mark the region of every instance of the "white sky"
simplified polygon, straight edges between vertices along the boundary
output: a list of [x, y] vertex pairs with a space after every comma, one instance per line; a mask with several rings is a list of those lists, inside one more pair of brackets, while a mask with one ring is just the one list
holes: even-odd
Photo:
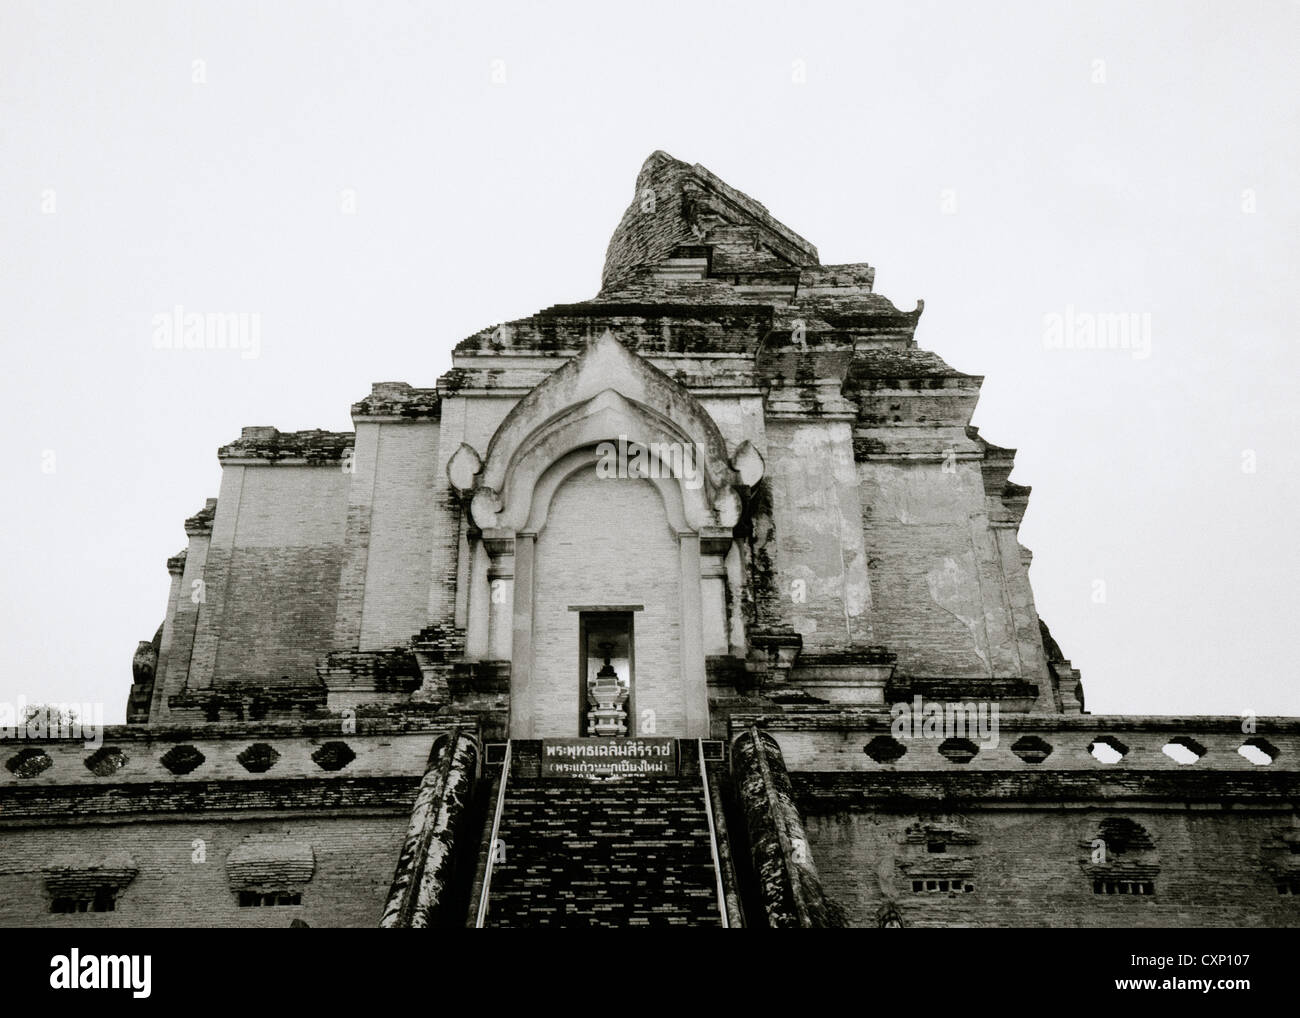
[[[181, 522], [219, 489], [216, 449], [251, 424], [348, 430], [350, 406], [378, 379], [433, 385], [456, 341], [483, 326], [596, 294], [607, 239], [632, 196], [636, 170], [654, 148], [708, 167], [818, 246], [824, 263], [866, 261], [877, 267], [877, 289], [905, 309], [927, 300], [917, 339], [961, 370], [987, 376], [975, 422], [990, 441], [1020, 449], [1014, 479], [1035, 488], [1020, 539], [1036, 553], [1031, 573], [1039, 609], [1082, 676], [1093, 713], [1300, 713], [1291, 643], [1297, 616], [1297, 288], [1300, 205], [1298, 3], [685, 3], [680, 5], [345, 3], [4, 3], [0, 3], [0, 397], [9, 456], [0, 514], [3, 551], [0, 701], [104, 701], [106, 721], [123, 719], [133, 650], [162, 621], [168, 556], [186, 546]], [[262, 355], [153, 349], [150, 318], [179, 304], [191, 310], [259, 312]], [[1152, 315], [1152, 354], [1044, 349], [1044, 315], [1065, 310]], [[355, 188], [357, 214], [340, 215], [340, 191]], [[207, 83], [192, 82], [193, 60], [205, 61]], [[492, 60], [504, 60], [505, 84], [492, 83]], [[944, 190], [956, 191], [956, 214], [943, 212]]]

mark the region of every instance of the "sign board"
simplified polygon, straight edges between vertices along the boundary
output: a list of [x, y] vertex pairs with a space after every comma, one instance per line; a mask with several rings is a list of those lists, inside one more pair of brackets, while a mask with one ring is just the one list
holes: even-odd
[[605, 779], [629, 776], [663, 777], [677, 775], [676, 738], [654, 738], [618, 737], [614, 738], [566, 738], [541, 740], [541, 776]]

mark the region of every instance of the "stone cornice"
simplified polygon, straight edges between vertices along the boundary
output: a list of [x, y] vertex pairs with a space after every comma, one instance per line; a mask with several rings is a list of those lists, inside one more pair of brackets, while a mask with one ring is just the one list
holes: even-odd
[[341, 461], [354, 448], [355, 436], [353, 432], [331, 432], [320, 429], [285, 433], [273, 427], [253, 426], [242, 428], [240, 439], [218, 449], [218, 459], [224, 465], [316, 465]]
[[351, 406], [351, 413], [354, 421], [378, 421], [391, 422], [407, 420], [440, 419], [441, 415], [442, 393], [438, 388], [415, 388], [404, 382], [373, 382], [371, 394]]
[[[193, 516], [186, 519], [184, 526], [185, 532], [190, 537], [211, 535], [218, 500], [214, 498], [209, 498], [202, 509]], [[171, 569], [171, 559], [167, 566]]]

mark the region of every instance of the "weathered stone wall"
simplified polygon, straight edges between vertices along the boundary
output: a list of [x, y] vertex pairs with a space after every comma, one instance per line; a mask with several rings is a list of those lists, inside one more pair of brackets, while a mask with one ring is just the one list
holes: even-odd
[[[1296, 926], [1300, 915], [1291, 887], [1300, 886], [1300, 819], [1294, 804], [1300, 788], [1300, 727], [1294, 719], [1254, 718], [1245, 733], [1239, 718], [1150, 718], [1014, 715], [1000, 719], [995, 739], [972, 734], [965, 748], [956, 735], [906, 737], [888, 718], [812, 709], [763, 720], [733, 715], [731, 731], [742, 740], [751, 719], [763, 723], [786, 761], [825, 889], [847, 912], [853, 925], [874, 926], [896, 909], [905, 925], [1071, 926]], [[1100, 743], [1112, 751], [1104, 761], [1089, 750]], [[1188, 750], [1178, 762], [1166, 748], [1175, 745]]]
[[579, 658], [578, 613], [567, 609], [580, 605], [643, 605], [645, 609], [634, 613], [635, 663], [635, 705], [639, 716], [653, 710], [655, 731], [638, 730], [638, 734], [685, 737], [685, 703], [680, 660], [680, 571], [678, 542], [668, 527], [662, 500], [651, 481], [600, 477], [586, 469], [571, 476], [556, 492], [546, 525], [537, 541], [534, 613], [534, 735], [540, 737], [578, 735]]
[[864, 646], [871, 643], [871, 594], [868, 583], [858, 479], [854, 466], [849, 426], [843, 422], [769, 421], [766, 428], [772, 512], [777, 538], [776, 590], [791, 628], [802, 636], [804, 652]]
[[872, 595], [872, 620], [876, 641], [897, 654], [900, 675], [1045, 678], [1036, 671], [1024, 672], [1003, 579], [1002, 559], [985, 511], [984, 489], [978, 462], [953, 460], [910, 463], [867, 461], [858, 464]]
[[[1293, 811], [1260, 812], [1189, 809], [1176, 803], [1146, 808], [1110, 809], [1105, 804], [987, 810], [976, 801], [958, 811], [906, 812], [887, 808], [808, 815], [805, 825], [826, 891], [845, 909], [853, 926], [876, 926], [891, 905], [907, 926], [1093, 927], [1300, 927], [1300, 897], [1277, 893], [1273, 864], [1295, 859], [1278, 836], [1299, 830]], [[1103, 822], [1116, 817], [1136, 822], [1149, 834], [1155, 850], [1109, 853], [1115, 873], [1151, 882], [1155, 894], [1094, 893], [1094, 879], [1106, 867], [1093, 864], [1093, 840], [1104, 839]], [[960, 885], [959, 891], [913, 890], [914, 881], [936, 884], [941, 879]]]
[[[3, 860], [0, 864], [0, 926], [70, 928], [177, 926], [224, 927], [286, 927], [297, 917], [314, 927], [374, 927], [382, 910], [408, 818], [406, 809], [394, 808], [385, 815], [302, 816], [285, 813], [248, 818], [204, 813], [172, 819], [163, 814], [146, 823], [111, 823], [88, 827], [61, 823], [3, 831]], [[309, 846], [314, 865], [307, 881], [291, 878], [283, 887], [302, 893], [301, 906], [239, 907], [239, 879], [233, 882], [227, 859], [241, 846], [255, 843], [274, 860], [279, 851], [301, 854], [301, 846]], [[75, 866], [104, 864], [128, 864], [139, 872], [119, 894], [114, 911], [63, 914], [51, 913], [44, 872], [68, 864]]]
[[818, 264], [816, 248], [776, 219], [758, 202], [726, 184], [702, 166], [686, 164], [660, 151], [649, 156], [638, 175], [634, 198], [611, 238], [601, 281], [605, 287], [618, 282], [641, 267], [663, 261], [681, 245], [694, 245], [707, 238], [719, 268], [761, 269], [789, 269], [795, 266]]
[[433, 518], [436, 502], [430, 495], [437, 490], [439, 479], [434, 475], [438, 461], [439, 433], [436, 422], [379, 423], [377, 455], [360, 638], [360, 650], [380, 649], [403, 645], [429, 622], [428, 616], [434, 541]]
[[[179, 642], [177, 628], [182, 619], [180, 607], [182, 601], [189, 601], [189, 590], [184, 581], [185, 566], [189, 556], [189, 547], [179, 554], [168, 559], [167, 565], [170, 583], [160, 642], [159, 656], [156, 665], [155, 675], [146, 717], [142, 718], [128, 716], [128, 723], [146, 722], [152, 719], [162, 720], [166, 712], [166, 689], [167, 677], [173, 670], [173, 653]], [[189, 630], [185, 639], [187, 656], [192, 639], [194, 615], [187, 612], [185, 616], [189, 622]], [[206, 536], [199, 539], [206, 545]]]
[[[1242, 719], [1217, 717], [1134, 717], [1101, 715], [1049, 716], [999, 713], [995, 725], [988, 703], [970, 702], [982, 709], [980, 725], [967, 724], [964, 734], [945, 731], [928, 734], [918, 717], [911, 737], [896, 738], [890, 713], [811, 707], [788, 708], [780, 714], [733, 712], [729, 730], [734, 737], [755, 721], [776, 741], [791, 772], [861, 772], [882, 775], [923, 772], [962, 774], [991, 771], [1032, 775], [1053, 772], [1078, 772], [1116, 781], [1107, 791], [1120, 797], [1132, 792], [1122, 779], [1170, 773], [1198, 778], [1211, 774], [1244, 779], [1272, 776], [1300, 781], [1300, 726], [1293, 718], [1254, 718], [1254, 733], [1243, 733]], [[969, 739], [977, 752], [957, 761], [944, 754], [948, 737]], [[1163, 750], [1175, 740], [1199, 748], [1193, 763], [1180, 763]], [[1271, 763], [1254, 763], [1239, 751], [1245, 745], [1262, 746], [1273, 759]], [[1112, 762], [1104, 762], [1089, 750], [1097, 742], [1119, 750]]]
[[501, 855], [492, 874], [486, 927], [550, 927], [575, 926], [606, 928], [682, 926], [718, 926], [721, 922], [716, 873], [709, 842], [710, 835], [700, 777], [692, 776], [652, 778], [629, 777], [617, 782], [553, 781], [515, 777], [508, 784], [498, 839]]
[[820, 928], [844, 926], [842, 913], [834, 902], [825, 895], [783, 758], [775, 741], [754, 727], [738, 736], [732, 743], [732, 772], [741, 811], [744, 815], [753, 868], [758, 884], [759, 905], [767, 924], [775, 928]]
[[226, 467], [239, 473], [238, 496], [219, 505], [205, 576], [207, 603], [199, 621], [204, 638], [197, 646], [189, 677], [192, 687], [238, 683], [315, 685], [317, 659], [333, 638], [349, 476], [337, 463], [317, 466]]
[[[701, 405], [715, 422], [728, 444], [728, 451], [732, 452], [744, 442], [748, 440], [765, 460], [768, 455], [762, 398], [757, 389], [749, 391], [739, 388], [734, 391], [711, 394], [709, 390], [693, 390]], [[729, 360], [719, 367], [744, 372], [752, 371], [752, 361], [737, 362]], [[665, 366], [665, 359], [657, 359], [655, 364], [667, 373], [672, 373], [672, 365]]]
[[474, 791], [481, 758], [478, 739], [458, 731], [437, 741], [419, 788], [380, 924], [383, 928], [423, 928], [461, 925], [464, 918], [456, 913], [457, 896], [455, 890], [457, 872], [468, 872], [465, 858], [457, 867], [457, 856], [474, 851], [473, 810]]
[[[485, 454], [493, 434], [517, 401], [517, 397], [506, 395], [477, 396], [462, 400], [464, 419], [462, 435], [457, 441], [457, 445], [462, 441], [467, 442], [481, 454]], [[567, 360], [555, 358], [540, 359], [551, 370], [562, 366]], [[514, 382], [513, 372], [500, 379], [500, 383]], [[512, 384], [506, 392], [515, 388]], [[530, 370], [530, 377], [536, 373]]]
[[461, 571], [461, 529], [463, 514], [456, 492], [451, 488], [447, 475], [448, 461], [464, 439], [465, 429], [466, 399], [449, 397], [443, 404], [436, 455], [429, 478], [429, 484], [422, 494], [420, 507], [430, 549], [426, 611], [427, 625], [434, 627], [443, 635], [449, 649], [455, 652], [457, 641], [463, 639], [463, 629], [456, 628], [456, 604], [458, 596], [458, 581]]
[[[329, 777], [420, 776], [435, 734], [415, 723], [409, 726], [379, 726], [342, 718], [308, 724], [231, 724], [182, 727], [108, 726], [101, 731], [101, 745], [88, 745], [83, 738], [4, 739], [0, 745], [0, 805], [7, 795], [38, 787], [73, 798], [95, 787], [124, 796], [126, 785], [162, 783], [178, 786], [196, 782], [265, 781]], [[12, 802], [0, 814], [0, 821], [24, 813]], [[36, 761], [23, 766], [20, 761], [31, 758]]]
[[372, 525], [375, 498], [382, 496], [376, 491], [381, 423], [357, 419], [344, 527], [344, 544], [341, 554], [332, 649], [340, 651], [360, 650], [362, 619], [367, 591], [367, 579]]
[[217, 499], [208, 499], [201, 513], [186, 521], [187, 547], [184, 553], [169, 560], [169, 570], [179, 566], [181, 573], [174, 602], [169, 599], [170, 625], [165, 625], [150, 715], [151, 722], [157, 723], [166, 719], [169, 713], [168, 699], [186, 687], [196, 642], [201, 614], [205, 608], [206, 594], [205, 576], [207, 555], [211, 544], [212, 520], [215, 516]]
[[[298, 916], [314, 926], [374, 926], [378, 921], [431, 744], [445, 731], [411, 722], [321, 722], [292, 724], [230, 724], [171, 727], [133, 725], [108, 727], [98, 748], [72, 738], [6, 738], [0, 746], [0, 878], [0, 926], [286, 926]], [[121, 873], [131, 874], [112, 912], [52, 913], [52, 889], [70, 883], [88, 886]], [[239, 906], [240, 889], [300, 893], [301, 905]]]

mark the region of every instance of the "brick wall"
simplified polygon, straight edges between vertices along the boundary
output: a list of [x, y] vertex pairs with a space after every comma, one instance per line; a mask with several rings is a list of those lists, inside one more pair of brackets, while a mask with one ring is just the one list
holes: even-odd
[[[325, 722], [309, 724], [239, 724], [165, 728], [130, 725], [106, 728], [99, 749], [72, 738], [8, 739], [0, 743], [0, 762], [11, 764], [22, 754], [41, 753], [40, 766], [0, 766], [0, 926], [285, 925], [299, 915], [313, 926], [377, 926], [419, 780], [440, 730], [409, 723], [358, 723], [357, 730]], [[273, 873], [283, 858], [299, 877], [304, 853], [312, 860], [308, 881], [296, 880], [302, 906], [240, 907], [226, 865], [231, 852], [243, 845], [243, 855], [270, 860]], [[112, 912], [51, 913], [46, 869], [92, 883], [96, 870], [136, 870]]]
[[411, 423], [384, 423], [379, 425], [375, 489], [371, 514], [365, 595], [359, 649], [380, 649], [403, 645], [428, 622], [434, 523], [430, 494], [435, 488], [439, 429], [436, 420]]
[[[379, 729], [373, 732], [343, 719], [309, 725], [279, 724], [198, 725], [188, 728], [110, 726], [102, 730], [102, 745], [89, 745], [82, 738], [5, 739], [0, 746], [0, 778], [0, 819], [15, 812], [4, 798], [8, 791], [40, 787], [71, 795], [90, 785], [120, 795], [124, 784], [214, 782], [257, 780], [274, 781], [335, 776], [345, 778], [402, 775], [417, 777], [423, 772], [430, 748], [441, 729], [420, 730], [416, 721], [410, 731]], [[249, 747], [265, 745], [273, 751], [265, 768], [248, 754]], [[43, 757], [38, 766], [19, 767], [14, 764], [19, 755], [35, 753]], [[96, 768], [96, 762], [106, 758], [109, 762]], [[255, 760], [251, 769], [244, 761]]]
[[[973, 758], [945, 757], [941, 738], [906, 738], [882, 756], [879, 743], [891, 741], [889, 718], [811, 710], [758, 720], [779, 745], [794, 786], [817, 868], [827, 893], [847, 910], [853, 925], [874, 926], [885, 908], [897, 907], [906, 925], [1074, 926], [1300, 926], [1300, 897], [1277, 893], [1278, 877], [1300, 884], [1300, 821], [1294, 806], [1300, 781], [1300, 727], [1294, 719], [1258, 718], [1247, 735], [1239, 718], [1170, 718], [1014, 715], [1002, 718], [997, 738], [985, 740]], [[1118, 821], [1140, 825], [1146, 847], [1122, 844], [1107, 827]], [[1119, 749], [1123, 756], [1104, 763], [1088, 751], [1098, 741]], [[1164, 750], [1172, 743], [1196, 748], [1193, 762], [1177, 762]], [[1148, 883], [1153, 893], [1104, 893], [1110, 885]], [[1262, 747], [1268, 763], [1239, 752], [1246, 746]], [[737, 714], [731, 720], [733, 736], [752, 720]], [[1109, 855], [1099, 860], [1092, 855], [1099, 838]], [[1103, 880], [1103, 894], [1093, 893], [1095, 880]]]
[[[1295, 830], [1294, 814], [1189, 810], [1172, 805], [1150, 809], [1063, 808], [921, 813], [884, 810], [808, 816], [805, 828], [827, 893], [845, 908], [854, 926], [875, 926], [886, 902], [896, 906], [906, 926], [1157, 927], [1167, 926], [1300, 927], [1300, 897], [1278, 895], [1266, 859], [1280, 831]], [[1125, 817], [1141, 824], [1154, 843], [1154, 851], [1140, 855], [1156, 867], [1153, 895], [1095, 894], [1090, 873], [1092, 841], [1098, 837], [1103, 819]], [[912, 881], [948, 873], [974, 890], [913, 892]], [[929, 845], [943, 843], [944, 853], [930, 852]]]
[[644, 605], [634, 616], [636, 711], [654, 710], [656, 731], [639, 733], [666, 736], [686, 736], [679, 644], [680, 582], [679, 545], [669, 528], [661, 499], [651, 481], [599, 477], [586, 469], [573, 475], [556, 492], [546, 526], [538, 537], [534, 613], [534, 713], [536, 737], [578, 735], [578, 613], [567, 610], [572, 605]]
[[182, 571], [175, 601], [171, 606], [172, 616], [171, 632], [164, 628], [165, 642], [160, 656], [150, 720], [159, 722], [168, 716], [168, 697], [182, 691], [186, 686], [198, 635], [199, 620], [204, 604], [196, 603], [196, 583], [202, 583], [211, 539], [211, 530], [204, 530], [190, 534], [185, 555], [181, 564]]
[[337, 462], [318, 466], [226, 466], [204, 576], [206, 601], [201, 605], [188, 683], [191, 687], [236, 682], [316, 684], [316, 661], [333, 637], [350, 476]]
[[[1123, 797], [1141, 789], [1140, 782], [1161, 773], [1176, 774], [1194, 781], [1217, 776], [1241, 782], [1247, 790], [1252, 780], [1300, 780], [1300, 727], [1293, 718], [1254, 718], [1253, 733], [1244, 733], [1240, 717], [1134, 717], [1118, 715], [1055, 716], [1000, 714], [995, 725], [988, 711], [977, 724], [965, 724], [965, 734], [979, 751], [966, 762], [955, 762], [941, 752], [946, 737], [960, 735], [955, 722], [928, 736], [920, 723], [910, 733], [900, 724], [901, 741], [894, 740], [892, 715], [818, 707], [790, 710], [780, 715], [734, 711], [729, 718], [731, 737], [756, 722], [776, 740], [791, 772], [838, 774], [849, 772], [886, 776], [911, 772], [963, 775], [991, 771], [1003, 774], [1043, 775], [1052, 772], [1071, 772], [1089, 780], [1112, 782], [1106, 794]], [[1200, 748], [1196, 761], [1179, 763], [1163, 750], [1174, 740], [1189, 740]], [[1106, 763], [1089, 751], [1096, 741], [1122, 747], [1122, 758]], [[1243, 745], [1259, 742], [1275, 759], [1261, 766], [1241, 753]], [[878, 740], [899, 742], [893, 754], [874, 756], [868, 752]], [[1035, 744], [1043, 755], [1024, 757], [1027, 742]]]
[[899, 675], [1020, 677], [1021, 669], [1014, 628], [1003, 584], [1000, 556], [985, 513], [983, 485], [977, 462], [957, 461], [952, 472], [944, 472], [941, 462], [891, 463], [870, 461], [858, 464], [872, 600], [872, 620], [876, 641], [897, 654]]
[[[378, 923], [408, 820], [405, 809], [385, 816], [283, 817], [244, 820], [208, 817], [103, 825], [88, 829], [62, 825], [4, 831], [4, 856], [0, 866], [0, 926], [79, 928], [161, 926], [287, 927], [293, 918], [303, 918], [310, 926], [374, 926]], [[227, 856], [248, 839], [310, 846], [315, 863], [311, 879], [301, 884], [301, 906], [240, 907], [227, 873]], [[117, 899], [115, 911], [66, 914], [50, 913], [42, 869], [63, 862], [92, 863], [107, 859], [128, 863], [139, 872]], [[196, 862], [196, 840], [202, 842], [202, 862]]]
[[441, 627], [448, 631], [454, 627], [456, 618], [457, 582], [460, 571], [460, 527], [462, 512], [458, 499], [447, 478], [447, 464], [464, 439], [466, 405], [469, 401], [459, 397], [449, 397], [443, 401], [436, 456], [429, 476], [429, 482], [412, 510], [423, 514], [430, 549], [426, 614], [427, 624]]
[[805, 650], [844, 648], [871, 644], [870, 610], [871, 602], [863, 543], [862, 512], [848, 424], [841, 422], [798, 423], [775, 419], [767, 423], [768, 475], [772, 489], [772, 511], [778, 542], [776, 592], [792, 628], [801, 634]]
[[355, 425], [356, 429], [348, 490], [347, 511], [344, 527], [344, 543], [340, 563], [340, 573], [336, 598], [336, 613], [332, 648], [338, 650], [359, 650], [363, 608], [366, 595], [367, 568], [376, 485], [380, 424], [360, 419]]
[[508, 927], [569, 926], [607, 927], [721, 925], [717, 886], [702, 785], [698, 776], [654, 779], [628, 778], [608, 783], [512, 778], [508, 784], [498, 841], [502, 853], [493, 874], [487, 925]]

